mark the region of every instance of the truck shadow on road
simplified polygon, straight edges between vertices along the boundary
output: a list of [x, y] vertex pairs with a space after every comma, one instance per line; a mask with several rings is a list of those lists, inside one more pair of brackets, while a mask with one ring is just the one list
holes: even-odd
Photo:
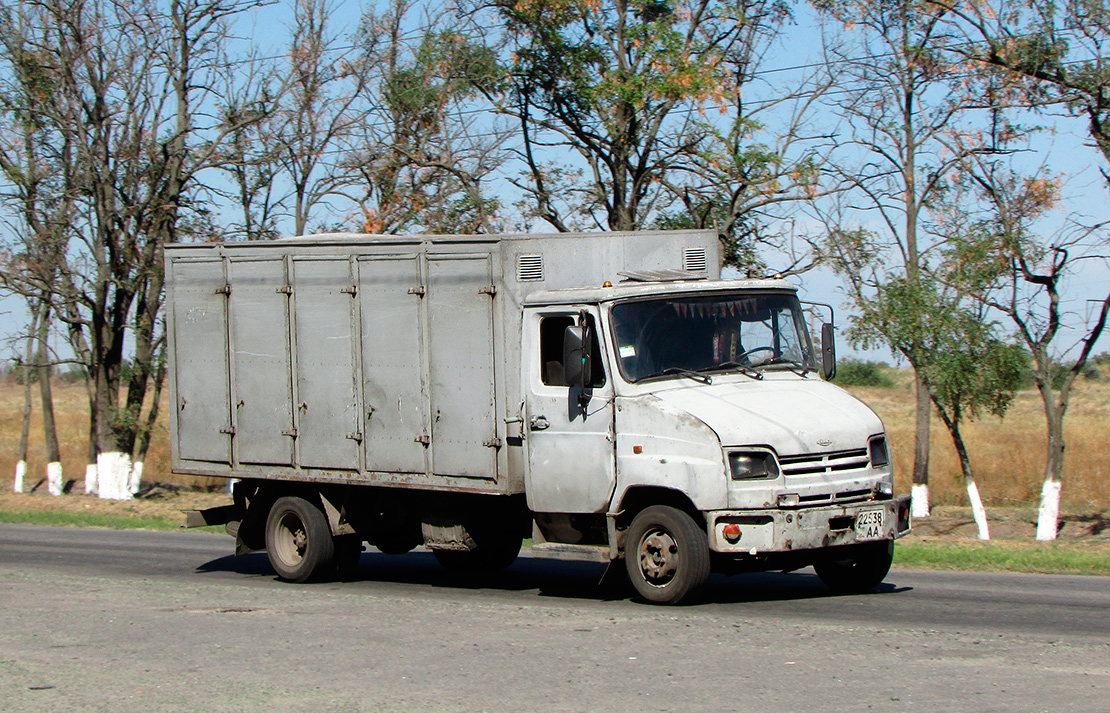
[[[402, 585], [423, 588], [502, 591], [523, 593], [532, 592], [541, 597], [602, 601], [637, 599], [621, 568], [608, 571], [604, 564], [543, 560], [521, 557], [508, 569], [496, 573], [468, 574], [448, 570], [439, 565], [430, 552], [416, 551], [403, 555], [388, 555], [370, 551], [363, 553], [357, 568], [339, 581], [354, 588], [379, 584]], [[830, 590], [808, 569], [792, 573], [764, 572], [732, 576], [714, 575], [697, 603], [708, 604], [747, 603], [819, 599], [840, 596]], [[298, 586], [279, 583], [264, 553], [224, 557], [201, 564], [196, 572], [234, 574], [272, 580], [280, 586]], [[911, 587], [897, 586], [896, 575], [891, 574], [892, 582], [885, 582], [866, 596], [888, 595], [911, 591]]]

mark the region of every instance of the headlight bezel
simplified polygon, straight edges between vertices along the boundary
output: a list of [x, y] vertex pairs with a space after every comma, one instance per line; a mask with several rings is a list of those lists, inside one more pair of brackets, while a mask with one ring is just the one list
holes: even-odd
[[880, 434], [870, 438], [868, 444], [868, 454], [871, 467], [876, 470], [889, 468], [891, 464], [891, 455], [887, 439], [885, 434]]
[[781, 475], [781, 469], [774, 453], [770, 450], [758, 449], [729, 450], [728, 455], [729, 472], [731, 480], [741, 482], [775, 480]]

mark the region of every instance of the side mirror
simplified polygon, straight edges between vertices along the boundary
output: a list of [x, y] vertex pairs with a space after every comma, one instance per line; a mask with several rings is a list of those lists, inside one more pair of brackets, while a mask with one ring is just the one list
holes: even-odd
[[563, 355], [563, 361], [565, 373], [565, 380], [568, 385], [584, 388], [593, 382], [591, 370], [592, 360], [590, 349], [592, 338], [589, 327], [584, 325], [578, 325], [568, 326], [564, 332]]
[[821, 330], [821, 361], [822, 377], [826, 380], [832, 380], [836, 374], [836, 361], [835, 338], [833, 325], [829, 323], [823, 323]]

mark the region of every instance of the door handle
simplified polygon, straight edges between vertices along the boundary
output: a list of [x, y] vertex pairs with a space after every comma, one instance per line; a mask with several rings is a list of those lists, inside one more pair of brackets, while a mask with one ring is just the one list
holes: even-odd
[[550, 426], [547, 418], [541, 415], [532, 417], [530, 421], [530, 426], [531, 430], [545, 430]]

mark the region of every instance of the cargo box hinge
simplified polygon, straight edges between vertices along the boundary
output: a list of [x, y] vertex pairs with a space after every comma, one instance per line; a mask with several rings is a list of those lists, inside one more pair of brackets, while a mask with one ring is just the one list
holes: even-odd
[[418, 286], [409, 289], [408, 294], [414, 295], [422, 297], [426, 294], [426, 288], [423, 286]]
[[483, 446], [491, 448], [499, 449], [502, 445], [502, 440], [496, 436], [495, 438], [488, 440], [483, 443]]

